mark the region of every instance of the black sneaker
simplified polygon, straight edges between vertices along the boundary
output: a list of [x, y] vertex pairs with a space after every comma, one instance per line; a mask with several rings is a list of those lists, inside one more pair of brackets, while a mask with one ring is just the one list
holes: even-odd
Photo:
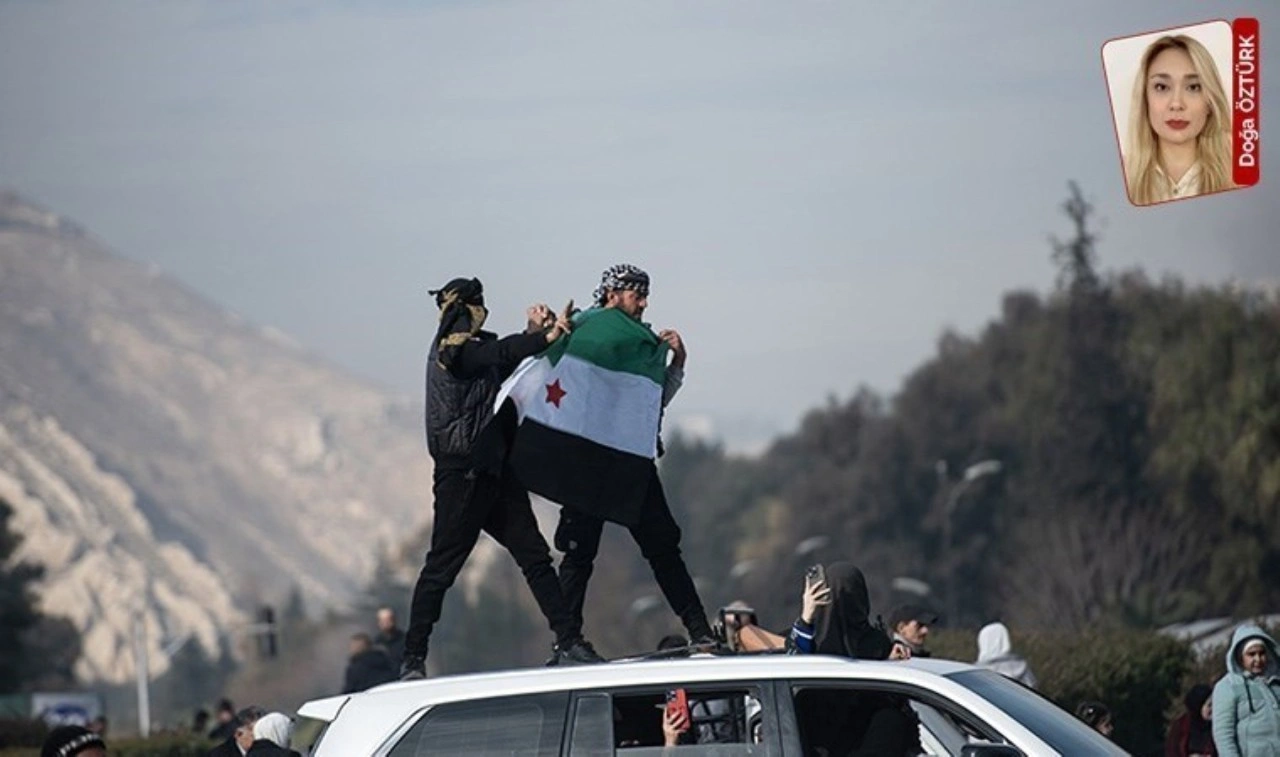
[[607, 662], [594, 649], [590, 643], [583, 638], [578, 639], [563, 645], [558, 644], [554, 646], [552, 658], [548, 661], [547, 666], [590, 664]]
[[422, 680], [426, 678], [425, 663], [425, 659], [421, 657], [410, 656], [406, 656], [403, 661], [401, 667], [399, 680], [403, 681]]

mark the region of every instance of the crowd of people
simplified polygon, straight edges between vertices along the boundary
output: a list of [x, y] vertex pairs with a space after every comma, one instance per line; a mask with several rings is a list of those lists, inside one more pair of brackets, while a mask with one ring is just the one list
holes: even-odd
[[[383, 683], [425, 677], [429, 640], [448, 591], [484, 530], [515, 558], [554, 636], [550, 665], [603, 663], [583, 633], [583, 603], [606, 518], [588, 509], [563, 507], [553, 542], [564, 555], [557, 574], [547, 543], [534, 520], [529, 495], [508, 461], [519, 419], [509, 400], [494, 406], [502, 384], [523, 360], [542, 352], [585, 322], [569, 305], [558, 314], [542, 303], [528, 307], [526, 331], [501, 338], [482, 329], [488, 313], [480, 281], [461, 277], [432, 292], [441, 315], [426, 368], [426, 426], [428, 449], [434, 461], [434, 521], [430, 546], [411, 596], [408, 629], [402, 630], [391, 607], [378, 609], [376, 631], [351, 635], [342, 693], [355, 693]], [[925, 606], [907, 604], [892, 609], [887, 622], [872, 616], [867, 582], [860, 568], [846, 561], [814, 566], [805, 575], [798, 618], [781, 634], [761, 627], [753, 611], [741, 603], [725, 609], [713, 628], [679, 550], [680, 532], [665, 497], [655, 462], [651, 460], [638, 520], [627, 527], [688, 636], [664, 638], [660, 648], [680, 654], [724, 648], [742, 652], [781, 651], [875, 660], [900, 660], [930, 656], [926, 641], [939, 616]], [[1280, 757], [1280, 680], [1275, 641], [1257, 626], [1242, 626], [1234, 636], [1226, 660], [1227, 672], [1213, 687], [1197, 686], [1186, 694], [1186, 712], [1169, 727], [1166, 756]], [[904, 696], [870, 691], [851, 699], [812, 691], [797, 715], [810, 743], [830, 754], [910, 754], [919, 747], [918, 719]], [[237, 710], [224, 699], [208, 736], [217, 742], [209, 757], [277, 757], [291, 754], [292, 721], [287, 715], [252, 706]], [[605, 269], [588, 315], [612, 309], [639, 323], [648, 305], [650, 276], [634, 266], [622, 264]], [[1038, 683], [1026, 659], [1015, 653], [1009, 628], [996, 621], [979, 630], [977, 663], [1033, 689]], [[666, 364], [660, 404], [665, 409], [683, 382], [688, 352], [679, 333], [669, 328], [652, 335]], [[82, 727], [55, 728], [42, 755], [96, 757], [105, 753], [105, 736]], [[664, 708], [660, 723], [667, 744], [715, 742], [721, 735], [715, 727], [694, 727], [691, 708]], [[1114, 715], [1104, 702], [1080, 702], [1076, 716], [1106, 737], [1113, 735]]]

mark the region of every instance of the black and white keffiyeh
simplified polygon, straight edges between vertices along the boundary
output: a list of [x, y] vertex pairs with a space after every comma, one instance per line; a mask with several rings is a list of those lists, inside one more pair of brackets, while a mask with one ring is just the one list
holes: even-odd
[[600, 285], [596, 288], [593, 294], [594, 301], [598, 305], [603, 305], [608, 292], [612, 290], [632, 290], [643, 296], [649, 295], [650, 279], [646, 272], [634, 265], [623, 263], [609, 267], [602, 273]]

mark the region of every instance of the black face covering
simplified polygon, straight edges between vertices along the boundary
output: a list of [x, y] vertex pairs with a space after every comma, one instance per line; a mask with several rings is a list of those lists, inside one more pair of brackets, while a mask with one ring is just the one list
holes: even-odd
[[487, 317], [487, 310], [484, 306], [483, 287], [478, 279], [456, 278], [440, 289], [428, 291], [435, 298], [440, 311], [440, 324], [435, 336], [437, 360], [441, 367], [449, 369], [462, 345], [480, 331]]
[[870, 604], [865, 577], [860, 569], [848, 562], [836, 562], [825, 567], [826, 581], [831, 593], [831, 604], [819, 610], [815, 639], [815, 652], [864, 659], [887, 659], [892, 648], [891, 640], [883, 630], [872, 625], [869, 620]]

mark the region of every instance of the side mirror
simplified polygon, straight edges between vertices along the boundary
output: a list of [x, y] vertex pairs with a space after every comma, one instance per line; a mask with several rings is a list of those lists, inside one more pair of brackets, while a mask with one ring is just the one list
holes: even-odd
[[960, 753], [961, 757], [1024, 757], [1021, 751], [1011, 745], [986, 743], [971, 743], [963, 746]]

